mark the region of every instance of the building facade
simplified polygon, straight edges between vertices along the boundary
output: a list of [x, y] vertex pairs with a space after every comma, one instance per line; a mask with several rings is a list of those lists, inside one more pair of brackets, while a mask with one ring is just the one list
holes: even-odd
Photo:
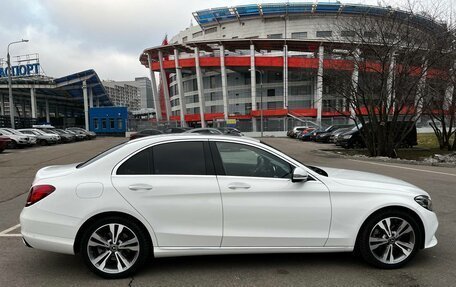
[[[197, 124], [204, 126], [233, 119], [244, 123], [245, 131], [258, 131], [260, 117], [265, 119], [271, 130], [287, 130], [287, 118], [310, 118], [318, 125], [346, 123], [351, 112], [346, 102], [335, 94], [323, 80], [326, 70], [346, 70], [353, 75], [353, 81], [357, 82], [358, 71], [353, 67], [353, 60], [346, 56], [345, 50], [352, 32], [342, 30], [339, 23], [363, 16], [376, 17], [395, 12], [399, 18], [412, 16], [405, 12], [384, 7], [335, 3], [286, 3], [282, 4], [260, 4], [210, 9], [194, 12], [194, 16], [198, 24], [182, 31], [170, 39], [169, 44], [146, 49], [140, 57], [141, 63], [150, 69], [155, 106], [160, 108], [159, 102], [164, 102], [164, 120], [179, 120], [182, 125]], [[422, 16], [413, 15], [413, 23], [419, 26], [433, 25], [432, 21]], [[160, 93], [155, 77], [157, 71], [164, 92]], [[157, 110], [158, 118], [163, 113]]]
[[149, 109], [154, 108], [153, 101], [152, 88], [150, 79], [146, 77], [136, 77], [135, 80], [132, 84], [137, 86], [139, 88], [140, 98], [140, 108], [143, 109]]
[[130, 82], [110, 81], [102, 81], [103, 85], [105, 88], [110, 99], [114, 106], [127, 107], [131, 111], [140, 109], [140, 93], [139, 89], [136, 85], [132, 85]]
[[130, 111], [136, 111], [142, 109], [148, 109], [153, 108], [153, 98], [152, 93], [151, 82], [149, 78], [145, 77], [138, 77], [133, 81], [103, 81], [103, 85], [104, 85], [108, 93], [108, 95], [115, 106], [123, 106], [128, 107]]

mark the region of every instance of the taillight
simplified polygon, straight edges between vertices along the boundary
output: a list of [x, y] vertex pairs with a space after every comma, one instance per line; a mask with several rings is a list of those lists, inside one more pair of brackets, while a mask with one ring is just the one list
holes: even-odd
[[55, 187], [51, 185], [37, 185], [32, 187], [31, 187], [29, 195], [25, 206], [30, 206], [44, 198], [50, 194], [54, 191], [55, 191]]

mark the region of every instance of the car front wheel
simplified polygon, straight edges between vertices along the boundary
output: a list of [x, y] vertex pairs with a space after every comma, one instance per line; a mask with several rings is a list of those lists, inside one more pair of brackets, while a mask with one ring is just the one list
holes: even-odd
[[18, 146], [17, 142], [13, 140], [11, 140], [8, 144], [8, 148], [11, 149], [16, 149]]
[[119, 217], [108, 217], [96, 221], [87, 229], [83, 236], [81, 243], [81, 253], [86, 264], [93, 272], [102, 277], [111, 279], [128, 277], [135, 273], [140, 266], [144, 264], [148, 257], [151, 248], [148, 237], [142, 228], [133, 221]]
[[388, 269], [400, 268], [412, 259], [419, 249], [421, 236], [419, 227], [415, 219], [406, 212], [398, 211], [383, 212], [372, 217], [367, 221], [359, 237], [358, 246], [361, 256], [369, 263], [377, 267]]

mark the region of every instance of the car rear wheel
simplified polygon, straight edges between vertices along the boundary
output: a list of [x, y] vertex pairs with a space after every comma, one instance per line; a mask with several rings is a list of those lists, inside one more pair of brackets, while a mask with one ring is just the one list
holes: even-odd
[[100, 219], [93, 223], [85, 232], [81, 241], [81, 253], [86, 264], [93, 272], [102, 277], [111, 279], [128, 277], [135, 273], [140, 266], [144, 264], [148, 257], [151, 247], [148, 237], [141, 227], [131, 220], [115, 216], [106, 218]]
[[363, 259], [372, 265], [386, 269], [400, 268], [412, 259], [419, 249], [421, 235], [419, 226], [415, 219], [406, 212], [398, 211], [386, 211], [369, 218], [360, 234], [358, 245], [359, 251]]

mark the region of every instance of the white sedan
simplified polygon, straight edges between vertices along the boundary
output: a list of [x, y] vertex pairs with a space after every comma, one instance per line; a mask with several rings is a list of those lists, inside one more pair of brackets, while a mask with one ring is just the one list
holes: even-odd
[[241, 137], [188, 134], [177, 134], [142, 138], [121, 144], [83, 163], [69, 165], [45, 167], [37, 172], [26, 203], [20, 217], [23, 240], [28, 247], [69, 254], [81, 254], [90, 269], [102, 277], [117, 278], [133, 275], [149, 256], [159, 257], [193, 255], [257, 253], [324, 252], [358, 251], [367, 262], [381, 268], [397, 268], [403, 266], [421, 249], [435, 246], [437, 242], [435, 235], [438, 224], [429, 195], [418, 187], [397, 179], [370, 173], [308, 166], [257, 140]]

